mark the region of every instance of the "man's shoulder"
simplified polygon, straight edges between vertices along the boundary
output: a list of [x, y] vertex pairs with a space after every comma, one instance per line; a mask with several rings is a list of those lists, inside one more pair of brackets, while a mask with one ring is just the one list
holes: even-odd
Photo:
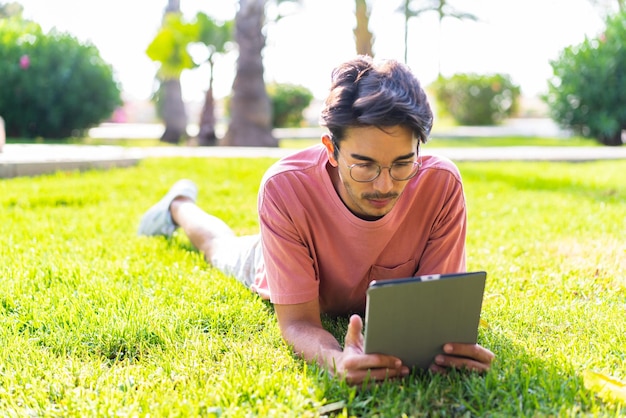
[[278, 178], [285, 178], [284, 173], [303, 172], [313, 169], [320, 166], [322, 159], [325, 154], [324, 147], [320, 144], [296, 151], [282, 158], [272, 165], [265, 173], [263, 177], [262, 184], [264, 184], [271, 180]]
[[432, 170], [433, 173], [441, 175], [453, 175], [460, 183], [461, 179], [460, 171], [454, 162], [448, 158], [444, 156], [435, 154], [427, 154], [423, 156], [421, 171], [425, 171], [428, 170]]

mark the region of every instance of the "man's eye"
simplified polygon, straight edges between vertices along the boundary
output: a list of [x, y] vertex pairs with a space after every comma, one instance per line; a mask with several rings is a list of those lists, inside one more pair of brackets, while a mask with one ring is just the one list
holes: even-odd
[[393, 166], [399, 168], [406, 168], [412, 166], [413, 166], [413, 162], [396, 162], [398, 163], [394, 163]]
[[377, 165], [372, 163], [360, 163], [362, 164], [357, 164], [357, 165], [360, 169], [369, 170], [375, 170], [377, 169]]

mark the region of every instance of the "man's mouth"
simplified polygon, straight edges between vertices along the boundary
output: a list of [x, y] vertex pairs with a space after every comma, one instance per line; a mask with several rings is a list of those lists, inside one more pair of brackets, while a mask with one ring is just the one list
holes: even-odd
[[397, 196], [397, 194], [390, 194], [386, 195], [367, 195], [363, 197], [368, 201], [371, 206], [378, 208], [383, 208], [389, 205]]
[[387, 206], [391, 201], [391, 199], [368, 199], [369, 204], [377, 208], [383, 208]]

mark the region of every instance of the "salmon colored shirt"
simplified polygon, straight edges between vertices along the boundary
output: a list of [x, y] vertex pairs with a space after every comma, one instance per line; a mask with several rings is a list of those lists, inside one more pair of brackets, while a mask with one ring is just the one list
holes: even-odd
[[279, 161], [267, 171], [261, 184], [258, 203], [264, 264], [258, 271], [253, 289], [276, 304], [297, 304], [319, 299], [321, 311], [333, 315], [364, 312], [367, 287], [371, 281], [430, 274], [465, 272], [466, 207], [460, 174], [451, 160], [436, 156], [422, 156], [422, 165], [417, 175], [409, 181], [392, 210], [382, 218], [372, 221], [361, 220], [347, 209], [333, 186], [327, 167], [329, 163], [325, 149], [321, 144], [298, 152]]

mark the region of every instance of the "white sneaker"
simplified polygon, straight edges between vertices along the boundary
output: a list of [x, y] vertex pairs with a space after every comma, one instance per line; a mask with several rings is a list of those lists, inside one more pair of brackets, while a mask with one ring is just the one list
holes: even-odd
[[149, 209], [142, 217], [138, 230], [138, 235], [144, 235], [151, 236], [160, 235], [169, 237], [173, 234], [177, 227], [174, 223], [171, 215], [170, 208], [171, 203], [176, 197], [183, 196], [187, 197], [195, 202], [197, 198], [197, 186], [191, 180], [183, 179], [174, 184], [163, 198]]

